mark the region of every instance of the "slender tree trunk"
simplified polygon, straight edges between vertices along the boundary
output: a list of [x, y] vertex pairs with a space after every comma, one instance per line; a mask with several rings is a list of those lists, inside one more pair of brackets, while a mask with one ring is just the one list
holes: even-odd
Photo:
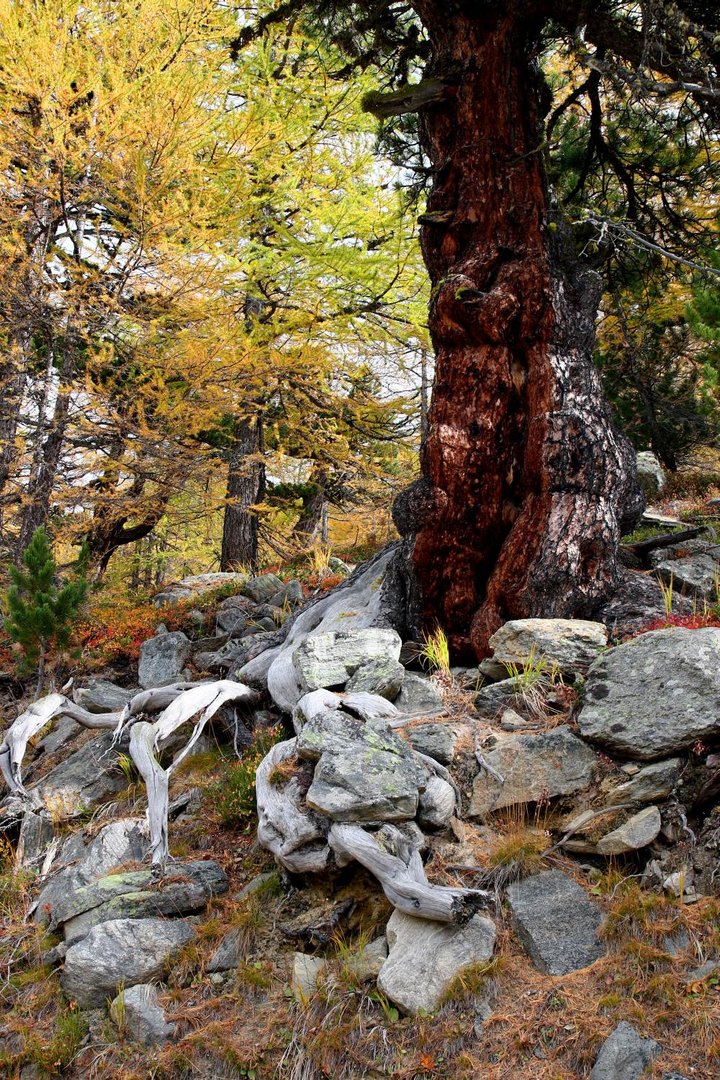
[[263, 450], [262, 420], [258, 417], [240, 420], [236, 423], [234, 439], [230, 450], [227, 491], [227, 502], [224, 518], [220, 571], [229, 571], [241, 566], [256, 570], [258, 563], [258, 517], [252, 507], [263, 499], [265, 494], [265, 466], [260, 456]]
[[36, 441], [18, 538], [18, 551], [23, 551], [28, 544], [36, 528], [46, 525], [49, 517], [51, 498], [55, 483], [69, 417], [71, 393], [65, 386], [73, 373], [74, 366], [71, 348], [66, 346], [59, 372], [59, 385], [54, 403], [50, 406], [52, 396], [54, 379], [51, 361], [49, 361], [36, 432]]
[[580, 272], [570, 240], [549, 194], [542, 160], [542, 78], [530, 57], [534, 28], [509, 5], [441, 5], [432, 0], [415, 0], [414, 6], [427, 29], [434, 50], [429, 74], [452, 82], [444, 100], [421, 113], [424, 145], [434, 166], [435, 182], [422, 232], [423, 251], [433, 285], [429, 322], [436, 355], [435, 387], [421, 457], [422, 478], [398, 499], [394, 515], [410, 557], [415, 626], [441, 624], [457, 652], [484, 655], [491, 632], [510, 617], [588, 615], [618, 583], [616, 556], [622, 517], [631, 520], [642, 510], [630, 444], [614, 428], [591, 357], [599, 289], [598, 276]]
[[21, 346], [11, 346], [7, 356], [0, 365], [0, 500], [0, 534], [4, 534], [4, 506], [11, 497], [7, 490], [15, 471], [18, 458], [17, 438], [26, 374], [26, 364], [24, 352]]

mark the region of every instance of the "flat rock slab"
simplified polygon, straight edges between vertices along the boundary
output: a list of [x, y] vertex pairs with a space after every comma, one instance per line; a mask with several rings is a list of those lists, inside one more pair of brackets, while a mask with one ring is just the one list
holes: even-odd
[[624, 803], [642, 803], [659, 801], [668, 797], [672, 792], [679, 777], [682, 763], [678, 757], [651, 763], [641, 769], [629, 780], [612, 789], [608, 794], [605, 801], [609, 806]]
[[302, 686], [306, 691], [337, 686], [344, 686], [357, 669], [373, 659], [398, 661], [402, 644], [400, 636], [393, 630], [368, 628], [344, 632], [336, 631], [308, 636], [295, 650], [291, 661]]
[[111, 1003], [110, 1014], [112, 1020], [123, 1034], [147, 1046], [162, 1046], [176, 1033], [176, 1025], [168, 1023], [164, 1011], [159, 1003], [156, 987], [146, 983], [132, 986], [122, 991]]
[[56, 911], [79, 889], [107, 875], [110, 870], [125, 863], [143, 859], [149, 847], [144, 822], [128, 818], [115, 821], [104, 827], [87, 846], [80, 836], [74, 836], [62, 847], [59, 858], [62, 868], [50, 878], [43, 888], [36, 903], [33, 916], [36, 921], [43, 923], [56, 921]]
[[610, 651], [595, 662], [588, 672], [584, 703], [579, 715], [579, 727], [583, 737], [606, 748], [613, 754], [634, 759], [651, 760], [667, 757], [690, 747], [697, 741], [712, 741], [720, 739], [720, 628], [693, 629], [674, 628], [647, 633]]
[[515, 931], [538, 971], [551, 975], [563, 975], [590, 965], [604, 954], [605, 949], [598, 937], [598, 931], [603, 919], [602, 911], [575, 881], [560, 871], [550, 870], [530, 877], [510, 886], [507, 891]]
[[453, 762], [458, 735], [455, 724], [450, 721], [437, 720], [439, 721], [409, 721], [407, 725], [401, 729], [404, 735], [414, 749], [431, 757], [442, 764], [449, 765]]
[[437, 686], [427, 677], [411, 672], [406, 672], [401, 690], [394, 703], [400, 713], [417, 714], [424, 712], [436, 712], [442, 708], [442, 696]]
[[167, 584], [153, 599], [153, 603], [157, 606], [176, 603], [180, 601], [194, 597], [198, 597], [223, 587], [233, 587], [239, 590], [247, 580], [247, 575], [242, 573], [228, 572], [216, 572], [186, 577], [179, 582]]
[[84, 939], [68, 949], [65, 959], [65, 967], [60, 979], [62, 988], [68, 997], [75, 1000], [81, 1008], [93, 1008], [103, 1006], [109, 997], [114, 997], [122, 986], [129, 986], [161, 978], [170, 959], [197, 936], [192, 927], [183, 920], [148, 919], [121, 919], [104, 923], [92, 929]]
[[602, 649], [607, 646], [608, 632], [604, 624], [583, 620], [555, 619], [523, 619], [507, 622], [496, 631], [489, 640], [489, 645], [493, 650], [493, 660], [506, 666], [511, 664], [521, 668], [530, 664], [544, 663], [549, 668], [556, 665], [563, 673], [584, 672]]
[[87, 935], [92, 928], [104, 922], [125, 918], [184, 915], [202, 910], [212, 897], [226, 892], [228, 888], [227, 878], [218, 864], [210, 860], [184, 864], [180, 863], [173, 864], [171, 872], [165, 879], [156, 879], [151, 870], [130, 871], [104, 877], [69, 894], [55, 906], [53, 926], [62, 926], [66, 944], [72, 945]]
[[485, 769], [481, 770], [474, 782], [469, 812], [471, 816], [481, 817], [501, 808], [574, 793], [585, 788], [591, 783], [597, 760], [596, 753], [564, 725], [549, 731], [536, 734], [498, 734], [494, 747], [482, 753], [489, 765], [504, 778], [504, 784]]
[[619, 827], [601, 838], [597, 843], [597, 851], [604, 855], [615, 855], [641, 849], [653, 842], [659, 833], [662, 824], [660, 812], [657, 806], [650, 806], [631, 817]]
[[389, 954], [382, 966], [378, 978], [378, 985], [391, 1001], [406, 1013], [414, 1015], [435, 1011], [441, 1003], [443, 996], [455, 978], [468, 966], [489, 961], [493, 955], [496, 933], [494, 922], [477, 914], [463, 926], [418, 919], [395, 910], [388, 923], [386, 932]]
[[621, 1021], [602, 1046], [594, 1067], [590, 1075], [590, 1080], [635, 1080], [642, 1075], [661, 1051], [660, 1045], [652, 1039], [641, 1037], [629, 1023]]
[[138, 682], [143, 689], [165, 686], [175, 682], [181, 678], [183, 670], [190, 658], [192, 650], [190, 641], [182, 631], [177, 631], [155, 635], [142, 643], [140, 650], [138, 673]]
[[297, 753], [303, 759], [317, 762], [312, 783], [306, 795], [306, 804], [335, 821], [392, 821], [413, 819], [417, 811], [420, 792], [428, 782], [429, 774], [413, 755], [405, 741], [389, 729], [379, 730], [340, 710], [327, 710], [322, 715], [313, 717], [302, 729], [297, 739]]

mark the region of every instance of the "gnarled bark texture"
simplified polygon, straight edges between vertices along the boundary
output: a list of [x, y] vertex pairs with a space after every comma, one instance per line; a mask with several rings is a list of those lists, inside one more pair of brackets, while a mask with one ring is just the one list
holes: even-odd
[[425, 146], [434, 166], [435, 182], [422, 229], [423, 252], [433, 283], [429, 322], [436, 353], [436, 375], [428, 429], [421, 453], [422, 478], [396, 502], [395, 521], [407, 542], [417, 598], [416, 623], [444, 626], [456, 651], [484, 654], [489, 635], [506, 619], [533, 616], [568, 616], [589, 614], [616, 585], [620, 522], [638, 517], [642, 507], [630, 444], [615, 430], [591, 358], [599, 290], [598, 276], [580, 271], [558, 213], [553, 208], [543, 167], [543, 81], [531, 57], [535, 27], [518, 13], [519, 5], [440, 4], [431, 0], [418, 0], [413, 4], [434, 46], [429, 75], [447, 84], [443, 101], [423, 109], [420, 122]]
[[266, 490], [265, 467], [261, 457], [263, 447], [261, 418], [243, 418], [237, 421], [229, 456], [227, 495], [228, 500], [224, 516], [220, 570], [230, 571], [242, 566], [255, 570], [258, 564], [259, 522], [253, 506], [263, 500]]

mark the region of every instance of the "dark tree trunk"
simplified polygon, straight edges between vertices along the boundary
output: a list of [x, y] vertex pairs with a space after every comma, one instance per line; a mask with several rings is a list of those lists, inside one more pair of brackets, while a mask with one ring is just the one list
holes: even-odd
[[293, 529], [294, 536], [302, 543], [307, 546], [311, 546], [317, 539], [321, 537], [326, 499], [327, 472], [322, 466], [316, 463], [313, 467], [310, 478], [313, 490], [304, 500], [301, 514]]
[[228, 502], [225, 510], [221, 554], [221, 571], [229, 571], [242, 566], [255, 570], [258, 564], [258, 517], [252, 507], [263, 500], [265, 493], [265, 467], [261, 457], [263, 449], [262, 424], [260, 418], [250, 418], [237, 421], [229, 458], [227, 496]]
[[543, 82], [532, 57], [534, 28], [512, 5], [484, 5], [482, 14], [465, 14], [472, 6], [418, 0], [413, 4], [428, 32], [434, 50], [430, 73], [451, 84], [442, 103], [424, 109], [421, 122], [424, 144], [434, 166], [435, 182], [422, 232], [423, 251], [433, 285], [429, 322], [436, 355], [435, 387], [421, 457], [422, 479], [397, 500], [395, 522], [407, 540], [416, 598], [415, 624], [445, 627], [457, 652], [484, 654], [491, 633], [506, 619], [536, 616], [588, 615], [618, 583], [617, 553], [621, 519], [632, 520], [642, 510], [630, 443], [615, 430], [591, 359], [600, 280], [579, 270], [569, 239], [549, 195], [542, 157]]

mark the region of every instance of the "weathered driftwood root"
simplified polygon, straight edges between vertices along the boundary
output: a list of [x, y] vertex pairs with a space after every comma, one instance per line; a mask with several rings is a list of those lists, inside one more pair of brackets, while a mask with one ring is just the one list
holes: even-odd
[[492, 895], [485, 891], [429, 884], [418, 850], [413, 850], [407, 861], [380, 846], [375, 836], [358, 825], [334, 823], [329, 832], [329, 843], [341, 865], [355, 859], [377, 878], [391, 904], [399, 910], [416, 917], [437, 921], [462, 924], [466, 922], [479, 910], [487, 906]]
[[331, 853], [327, 840], [328, 823], [319, 815], [303, 807], [304, 793], [296, 778], [291, 777], [281, 786], [271, 783], [272, 775], [279, 766], [295, 757], [297, 740], [294, 738], [273, 746], [258, 767], [256, 774], [256, 792], [258, 816], [258, 843], [273, 854], [286, 869], [294, 873], [322, 872], [329, 865]]
[[[30, 706], [9, 728], [0, 747], [0, 771], [11, 793], [25, 800], [32, 795], [23, 787], [21, 769], [28, 741], [56, 717], [66, 715], [90, 728], [115, 730], [115, 742], [130, 728], [130, 754], [146, 785], [148, 800], [147, 815], [150, 829], [152, 864], [164, 865], [168, 855], [168, 785], [171, 772], [190, 751], [210, 718], [227, 702], [254, 699], [256, 693], [246, 686], [229, 680], [219, 680], [214, 682], [179, 683], [138, 693], [121, 712], [91, 713], [60, 694], [51, 694]], [[155, 756], [159, 745], [197, 713], [201, 713], [185, 746], [166, 771], [161, 767]], [[162, 709], [155, 723], [144, 722], [139, 717]]]

